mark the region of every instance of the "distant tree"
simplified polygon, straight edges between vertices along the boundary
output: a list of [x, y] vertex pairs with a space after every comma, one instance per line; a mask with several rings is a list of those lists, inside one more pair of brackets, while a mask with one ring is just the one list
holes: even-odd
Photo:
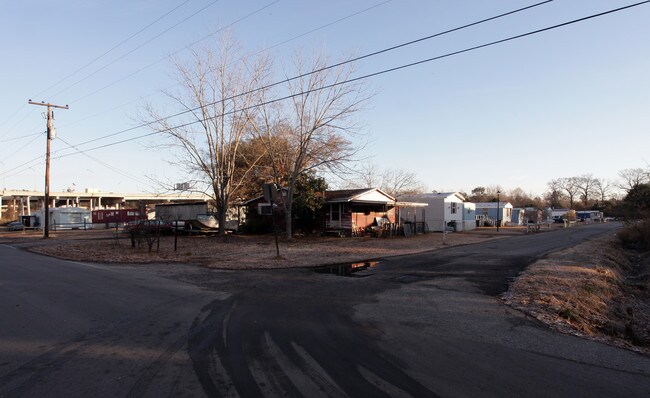
[[537, 201], [533, 198], [531, 194], [526, 193], [522, 188], [518, 187], [511, 190], [508, 194], [508, 198], [512, 205], [517, 208], [533, 207], [537, 207]]
[[406, 194], [421, 193], [425, 190], [422, 184], [417, 178], [416, 173], [403, 170], [404, 169], [388, 169], [381, 171], [375, 163], [368, 163], [363, 165], [360, 171], [356, 174], [357, 178], [345, 185], [350, 188], [378, 188], [390, 195], [395, 197]]
[[577, 189], [583, 202], [584, 208], [588, 208], [590, 196], [596, 192], [596, 187], [598, 183], [598, 179], [591, 174], [585, 174], [574, 178]]
[[642, 168], [631, 168], [619, 171], [618, 175], [619, 177], [618, 183], [618, 187], [628, 192], [635, 187], [641, 184], [645, 184], [650, 182], [650, 175], [649, 171]]
[[574, 202], [575, 198], [579, 193], [580, 190], [578, 178], [576, 177], [570, 177], [564, 178], [559, 179], [559, 183], [561, 188], [564, 192], [569, 201], [569, 208], [572, 209], [574, 208]]
[[629, 208], [638, 211], [650, 211], [650, 184], [638, 184], [630, 190], [626, 196], [623, 201]]
[[562, 179], [554, 179], [547, 183], [548, 190], [546, 194], [546, 199], [549, 207], [554, 208], [560, 208], [564, 207], [562, 204], [562, 200], [564, 196], [563, 192], [562, 183]]
[[471, 195], [469, 199], [474, 202], [485, 202], [486, 200], [486, 188], [481, 186], [480, 186], [473, 188], [471, 191]]
[[496, 202], [498, 198], [502, 203], [510, 200], [504, 188], [499, 185], [491, 185], [486, 188], [485, 195], [488, 201]]
[[594, 191], [598, 197], [598, 201], [603, 204], [608, 198], [610, 193], [615, 185], [609, 180], [601, 179], [596, 179], [594, 186]]

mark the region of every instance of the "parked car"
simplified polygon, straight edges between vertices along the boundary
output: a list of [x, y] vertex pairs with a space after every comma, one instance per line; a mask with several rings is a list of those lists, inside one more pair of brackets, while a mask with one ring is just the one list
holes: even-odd
[[18, 221], [13, 221], [15, 222], [11, 222], [6, 225], [6, 230], [9, 231], [14, 231], [23, 230], [25, 227], [22, 223]]

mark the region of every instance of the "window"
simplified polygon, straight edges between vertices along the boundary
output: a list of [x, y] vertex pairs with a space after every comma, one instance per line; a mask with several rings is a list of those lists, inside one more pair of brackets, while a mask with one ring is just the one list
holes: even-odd
[[270, 204], [266, 203], [259, 203], [258, 206], [258, 211], [259, 215], [272, 215], [272, 209]]
[[330, 213], [331, 217], [331, 221], [339, 221], [340, 219], [340, 206], [337, 202], [337, 204], [331, 204], [331, 211]]
[[457, 203], [455, 202], [451, 202], [451, 208], [450, 206], [451, 211], [451, 214], [456, 214], [457, 212]]

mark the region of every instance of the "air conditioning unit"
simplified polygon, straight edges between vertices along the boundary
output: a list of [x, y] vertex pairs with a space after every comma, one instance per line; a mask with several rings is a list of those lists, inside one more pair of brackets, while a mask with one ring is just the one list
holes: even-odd
[[183, 182], [185, 183], [176, 183], [175, 186], [175, 190], [180, 191], [186, 191], [190, 189], [190, 184], [187, 182]]

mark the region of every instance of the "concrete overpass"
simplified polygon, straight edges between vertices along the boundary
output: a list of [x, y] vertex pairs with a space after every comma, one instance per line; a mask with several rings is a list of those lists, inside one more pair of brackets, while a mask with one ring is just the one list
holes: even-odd
[[[101, 209], [141, 208], [160, 203], [179, 203], [211, 200], [208, 195], [199, 193], [190, 193], [183, 191], [157, 194], [143, 193], [125, 193], [103, 192], [87, 190], [84, 192], [50, 192], [50, 207], [76, 206], [86, 208], [90, 210]], [[1, 190], [0, 195], [0, 218], [7, 214], [11, 214], [16, 218], [21, 215], [30, 215], [33, 211], [43, 208], [44, 191], [16, 190]]]

